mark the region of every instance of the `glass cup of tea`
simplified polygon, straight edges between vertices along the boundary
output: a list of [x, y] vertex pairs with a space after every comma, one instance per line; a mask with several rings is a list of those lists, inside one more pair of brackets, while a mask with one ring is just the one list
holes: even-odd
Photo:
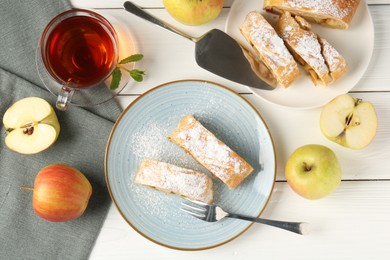
[[78, 94], [87, 100], [96, 97], [87, 97], [91, 95], [100, 95], [99, 92], [109, 91], [108, 89], [96, 90], [99, 88], [105, 88], [102, 83], [110, 76], [117, 65], [119, 53], [118, 38], [114, 28], [109, 21], [99, 14], [88, 10], [78, 9], [73, 9], [64, 12], [53, 18], [45, 28], [41, 36], [38, 55], [42, 64], [41, 73], [45, 73], [52, 82], [46, 82], [45, 86], [55, 84], [58, 86], [56, 106], [59, 110], [66, 110], [73, 97]]

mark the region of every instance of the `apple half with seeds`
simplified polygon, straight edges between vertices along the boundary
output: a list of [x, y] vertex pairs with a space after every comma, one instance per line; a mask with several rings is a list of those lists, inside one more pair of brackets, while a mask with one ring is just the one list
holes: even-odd
[[60, 130], [60, 125], [53, 107], [44, 99], [36, 97], [27, 97], [16, 102], [8, 108], [3, 117], [3, 123], [7, 131], [7, 135], [5, 139], [5, 143], [8, 148], [16, 152], [23, 154], [34, 154], [42, 151], [48, 148], [57, 140]]
[[320, 127], [322, 132], [328, 139], [348, 148], [359, 149], [366, 147], [373, 139], [376, 134], [378, 122], [377, 121], [377, 115], [374, 106], [369, 102], [365, 102], [360, 99], [356, 99], [346, 93], [338, 96], [328, 103], [323, 109], [320, 118]]

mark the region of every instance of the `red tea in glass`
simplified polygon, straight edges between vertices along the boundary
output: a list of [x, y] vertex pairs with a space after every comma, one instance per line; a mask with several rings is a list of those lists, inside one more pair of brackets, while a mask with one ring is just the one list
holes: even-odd
[[53, 19], [47, 26], [41, 38], [41, 49], [42, 59], [49, 74], [57, 81], [64, 85], [74, 88], [85, 88], [96, 85], [108, 77], [112, 72], [116, 65], [118, 57], [118, 47], [117, 38], [114, 29], [107, 20], [98, 14], [86, 10], [74, 9], [62, 14]]

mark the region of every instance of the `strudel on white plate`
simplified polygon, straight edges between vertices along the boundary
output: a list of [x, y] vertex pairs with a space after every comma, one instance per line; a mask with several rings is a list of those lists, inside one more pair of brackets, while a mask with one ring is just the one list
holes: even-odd
[[346, 29], [348, 28], [355, 13], [361, 1], [362, 0], [264, 0], [264, 9], [271, 12], [280, 14], [286, 11], [290, 12], [291, 14], [303, 17], [307, 20], [323, 25], [339, 29]]
[[315, 85], [323, 86], [327, 86], [337, 80], [346, 72], [348, 67], [346, 61], [340, 54], [329, 42], [322, 38], [311, 30], [311, 25], [304, 18], [297, 16], [293, 17], [289, 12], [284, 12], [275, 26], [275, 29], [284, 41], [293, 55], [308, 73], [311, 79]]
[[274, 29], [260, 13], [256, 11], [249, 12], [240, 28], [241, 33], [254, 49], [258, 55], [260, 60], [265, 64], [276, 80], [282, 87], [286, 88], [291, 85], [292, 82], [298, 79], [300, 75], [300, 71], [296, 62], [284, 44], [283, 40], [279, 36]]

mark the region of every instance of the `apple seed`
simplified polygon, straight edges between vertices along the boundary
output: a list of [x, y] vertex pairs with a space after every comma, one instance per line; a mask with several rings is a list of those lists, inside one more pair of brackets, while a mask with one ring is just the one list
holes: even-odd
[[[351, 112], [346, 118], [345, 124], [347, 125], [345, 126], [349, 126], [352, 120], [353, 116], [353, 112]], [[355, 101], [355, 107], [359, 105], [361, 102], [362, 104], [362, 99], [358, 98]], [[353, 124], [357, 125], [360, 125], [360, 122], [356, 122]]]
[[23, 132], [23, 133], [28, 135], [32, 135], [34, 131], [34, 127], [28, 127], [24, 129]]
[[346, 127], [347, 125], [348, 127], [351, 122], [353, 117], [353, 113], [351, 112], [346, 118], [345, 125], [346, 123]]

